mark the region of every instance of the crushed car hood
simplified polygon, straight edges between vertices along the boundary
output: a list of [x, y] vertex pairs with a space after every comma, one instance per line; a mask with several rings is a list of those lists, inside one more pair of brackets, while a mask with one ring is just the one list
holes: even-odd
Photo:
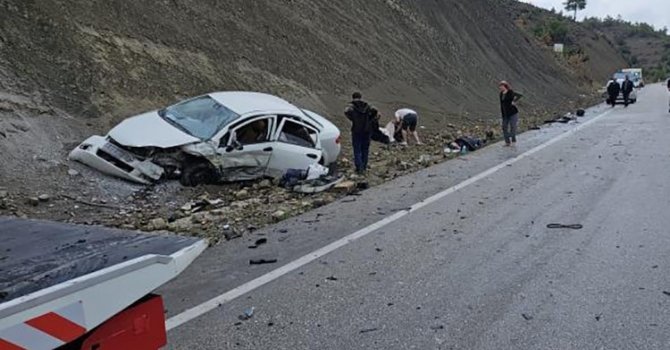
[[157, 111], [153, 111], [129, 118], [120, 123], [109, 132], [108, 136], [112, 138], [117, 142], [125, 146], [134, 147], [152, 147], [169, 148], [202, 141], [201, 140], [181, 131], [164, 120], [158, 115]]

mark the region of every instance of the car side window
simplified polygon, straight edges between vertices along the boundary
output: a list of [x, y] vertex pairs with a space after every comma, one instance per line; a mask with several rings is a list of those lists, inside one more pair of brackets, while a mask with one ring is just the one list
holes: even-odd
[[304, 147], [315, 148], [316, 146], [316, 131], [309, 128], [299, 123], [293, 121], [287, 118], [285, 118], [284, 124], [279, 134], [278, 141], [281, 142], [292, 144]]
[[255, 144], [259, 143], [268, 142], [270, 138], [270, 130], [272, 119], [269, 117], [256, 120], [243, 125], [235, 129], [236, 139], [240, 144], [245, 145]]

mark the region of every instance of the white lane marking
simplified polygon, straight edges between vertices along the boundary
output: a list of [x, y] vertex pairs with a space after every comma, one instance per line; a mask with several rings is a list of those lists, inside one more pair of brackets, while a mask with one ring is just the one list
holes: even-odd
[[577, 126], [564, 132], [552, 139], [458, 184], [440, 192], [420, 202], [413, 205], [407, 210], [403, 210], [398, 212], [314, 251], [270, 272], [211, 299], [170, 318], [166, 322], [166, 327], [168, 331], [180, 326], [216, 308], [287, 274], [303, 266], [361, 238], [389, 224], [394, 222], [410, 213], [418, 210], [476, 182], [485, 178], [504, 168], [532, 155], [576, 133], [612, 112], [611, 109]]

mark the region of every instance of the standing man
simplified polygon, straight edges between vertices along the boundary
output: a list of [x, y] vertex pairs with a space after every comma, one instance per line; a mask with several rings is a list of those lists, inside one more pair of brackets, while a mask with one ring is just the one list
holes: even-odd
[[607, 87], [607, 91], [609, 99], [608, 98], [608, 103], [612, 105], [612, 107], [615, 107], [617, 99], [621, 90], [621, 87], [617, 80], [615, 76], [609, 83]]
[[396, 110], [395, 114], [396, 124], [401, 126], [402, 133], [403, 139], [402, 145], [407, 145], [409, 140], [408, 135], [411, 133], [415, 140], [417, 145], [421, 145], [423, 144], [420, 140], [418, 134], [416, 130], [418, 123], [418, 116], [417, 112], [411, 109], [407, 108]]
[[505, 146], [515, 146], [517, 141], [516, 136], [518, 126], [519, 114], [519, 110], [515, 103], [524, 96], [513, 91], [511, 85], [506, 81], [501, 81], [499, 84], [499, 88], [500, 92], [499, 96], [502, 118], [502, 129], [505, 141]]
[[369, 150], [372, 132], [372, 125], [378, 114], [377, 110], [364, 101], [363, 102], [361, 93], [357, 92], [352, 94], [352, 101], [343, 114], [352, 122], [352, 141], [355, 167], [358, 174], [364, 174], [367, 170]]
[[628, 74], [627, 76], [626, 74], [625, 79], [622, 83], [622, 85], [621, 90], [623, 95], [624, 101], [624, 106], [628, 108], [629, 102], [629, 97], [632, 92], [634, 88], [634, 83], [630, 80]]
[[[670, 95], [670, 77], [667, 81], [667, 88]], [[670, 100], [669, 102], [669, 113], [670, 111]]]

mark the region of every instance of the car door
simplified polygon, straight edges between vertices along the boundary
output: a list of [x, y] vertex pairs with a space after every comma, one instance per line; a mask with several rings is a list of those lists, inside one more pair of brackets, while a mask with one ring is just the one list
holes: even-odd
[[275, 141], [269, 163], [267, 167], [266, 175], [274, 177], [279, 177], [283, 175], [287, 169], [306, 169], [312, 164], [317, 163], [321, 160], [322, 156], [318, 131], [314, 128], [306, 124], [297, 118], [293, 118], [288, 116], [278, 116], [279, 123], [275, 133]]
[[274, 144], [272, 137], [274, 133], [276, 121], [276, 116], [272, 115], [266, 115], [251, 118], [231, 127], [227, 133], [221, 138], [219, 146], [217, 150], [218, 157], [218, 164], [214, 164], [219, 167], [221, 171], [223, 181], [241, 181], [257, 179], [264, 176], [272, 153]]

